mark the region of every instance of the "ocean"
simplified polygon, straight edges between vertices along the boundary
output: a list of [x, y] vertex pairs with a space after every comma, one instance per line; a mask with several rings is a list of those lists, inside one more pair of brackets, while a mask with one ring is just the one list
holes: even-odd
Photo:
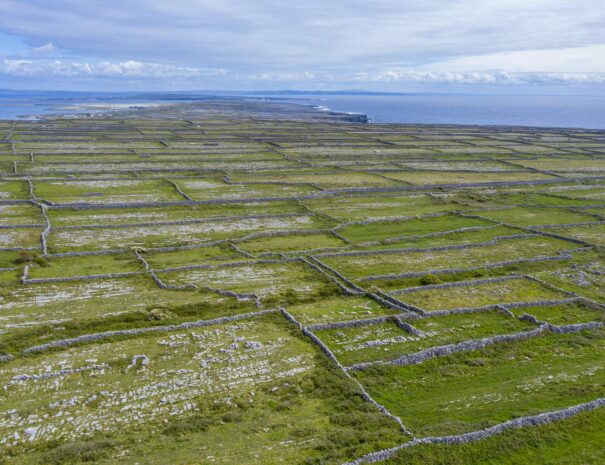
[[73, 92], [51, 91], [22, 91], [0, 90], [0, 119], [29, 119], [44, 115], [77, 114], [104, 111], [109, 107], [123, 107], [185, 101], [190, 101], [197, 96], [160, 93], [122, 92], [113, 93], [99, 92]]
[[375, 123], [442, 124], [530, 126], [541, 127], [572, 127], [594, 129], [605, 129], [605, 96], [537, 95], [442, 95], [306, 95], [306, 103], [328, 108], [334, 111], [365, 113]]
[[[46, 92], [36, 91], [0, 91], [0, 119], [30, 118], [47, 114], [71, 114], [102, 110], [105, 105], [123, 106], [200, 100], [212, 96], [243, 96], [311, 105], [330, 110], [366, 114], [372, 122], [381, 123], [497, 125], [547, 127], [572, 127], [592, 129], [605, 129], [605, 96], [543, 95], [494, 95], [450, 94], [433, 95], [425, 94], [389, 95], [337, 94], [285, 94], [237, 93], [231, 92], [143, 93]], [[85, 110], [77, 107], [82, 105], [90, 105]]]

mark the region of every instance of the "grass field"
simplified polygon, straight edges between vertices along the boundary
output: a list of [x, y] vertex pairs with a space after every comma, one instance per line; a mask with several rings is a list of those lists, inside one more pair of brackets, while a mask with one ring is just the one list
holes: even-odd
[[[311, 107], [233, 99], [202, 102], [84, 118], [53, 118], [37, 121], [0, 122], [0, 462], [12, 465], [130, 464], [221, 465], [335, 465], [372, 463], [366, 455], [387, 450], [380, 458], [386, 464], [458, 465], [603, 464], [605, 376], [604, 366], [605, 270], [603, 211], [605, 200], [603, 134], [597, 131], [478, 127], [361, 124], [353, 116], [319, 112]], [[486, 439], [475, 440], [480, 431], [518, 418], [521, 429], [505, 429]], [[587, 403], [598, 406], [563, 418], [553, 412]], [[528, 417], [544, 413], [549, 420], [538, 425]], [[437, 436], [433, 444], [409, 442]]]
[[532, 415], [545, 411], [564, 407], [603, 396], [603, 378], [605, 374], [601, 360], [603, 345], [603, 333], [584, 335], [552, 336], [504, 345], [429, 361], [419, 365], [404, 367], [383, 366], [362, 371], [358, 375], [373, 395], [395, 413], [408, 420], [411, 428], [426, 435], [451, 435], [476, 430], [523, 415]]

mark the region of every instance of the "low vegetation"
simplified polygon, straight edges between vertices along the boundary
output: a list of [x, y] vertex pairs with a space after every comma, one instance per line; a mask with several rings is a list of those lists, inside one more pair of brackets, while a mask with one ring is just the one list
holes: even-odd
[[[334, 465], [371, 463], [440, 465], [519, 464], [595, 465], [603, 462], [605, 377], [603, 366], [605, 310], [604, 203], [605, 142], [600, 131], [362, 124], [351, 117], [283, 103], [219, 100], [90, 117], [0, 122], [0, 463], [25, 465], [118, 464], [267, 464]], [[480, 431], [517, 419], [521, 426], [477, 441]], [[571, 408], [574, 414], [562, 419], [552, 412]], [[549, 422], [540, 425], [528, 418], [542, 413]]]

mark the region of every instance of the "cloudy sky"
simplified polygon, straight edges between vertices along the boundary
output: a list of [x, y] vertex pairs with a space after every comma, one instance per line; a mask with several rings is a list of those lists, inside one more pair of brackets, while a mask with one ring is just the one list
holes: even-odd
[[601, 92], [605, 89], [605, 6], [602, 0], [307, 0], [301, 2], [269, 0], [1, 0], [0, 5], [0, 88], [99, 90], [306, 89], [360, 89], [394, 91], [469, 90], [521, 90], [558, 89], [562, 91]]

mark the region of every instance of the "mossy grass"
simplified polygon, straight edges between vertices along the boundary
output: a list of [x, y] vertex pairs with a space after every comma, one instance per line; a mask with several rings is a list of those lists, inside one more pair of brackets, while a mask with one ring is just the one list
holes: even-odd
[[57, 340], [66, 339], [89, 334], [128, 329], [133, 327], [140, 328], [147, 328], [157, 326], [175, 325], [186, 322], [201, 320], [210, 320], [216, 318], [258, 311], [253, 302], [238, 302], [235, 298], [219, 297], [210, 294], [205, 298], [201, 292], [199, 301], [185, 304], [159, 302], [149, 303], [141, 309], [102, 317], [82, 317], [51, 324], [41, 322], [36, 326], [28, 325], [0, 335], [0, 350], [4, 353], [19, 354], [23, 349]]
[[480, 350], [433, 359], [418, 365], [401, 367], [389, 366], [376, 366], [355, 374], [374, 397], [403, 418], [418, 435], [447, 435], [473, 431], [523, 415], [529, 415], [574, 405], [604, 396], [600, 355], [605, 339], [602, 330], [595, 331], [565, 335], [547, 334], [541, 337], [512, 343], [493, 345]]
[[288, 306], [287, 310], [299, 320], [302, 324], [321, 324], [342, 321], [370, 318], [393, 315], [394, 311], [379, 304], [375, 301], [367, 297], [345, 297], [341, 295], [333, 295], [315, 301], [298, 303]]
[[450, 231], [464, 228], [493, 226], [494, 222], [473, 218], [468, 218], [456, 215], [444, 215], [440, 216], [414, 219], [403, 221], [377, 222], [361, 225], [353, 225], [338, 229], [340, 234], [355, 242], [373, 241], [390, 238], [420, 235], [425, 235], [438, 232]]
[[521, 278], [490, 283], [478, 283], [460, 287], [440, 288], [428, 290], [420, 290], [399, 294], [395, 293], [399, 299], [414, 306], [422, 308], [428, 311], [443, 310], [450, 308], [465, 307], [479, 307], [489, 305], [548, 300], [564, 299], [568, 297], [565, 293], [554, 290], [527, 278]]
[[[562, 235], [587, 242], [601, 247], [605, 247], [605, 224], [596, 224], [592, 225], [588, 225], [564, 227], [548, 228], [544, 228], [541, 230], [551, 233]], [[592, 218], [593, 220], [598, 221], [600, 220]]]
[[408, 216], [412, 217], [417, 215], [438, 213], [458, 210], [460, 205], [441, 202], [423, 194], [414, 195], [356, 196], [358, 195], [330, 197], [305, 201], [308, 206], [316, 211], [327, 214], [342, 221], [352, 221], [369, 219]]
[[566, 325], [584, 323], [595, 321], [600, 322], [605, 322], [605, 310], [591, 303], [574, 302], [566, 305], [541, 306], [520, 308], [510, 310], [516, 315], [521, 316], [526, 313], [533, 316], [539, 321], [555, 325]]
[[517, 172], [513, 173], [501, 172], [494, 173], [472, 172], [422, 171], [411, 171], [409, 172], [391, 172], [387, 174], [389, 178], [405, 181], [415, 185], [464, 184], [499, 182], [522, 181], [553, 179], [553, 177], [546, 174], [531, 172]]
[[[261, 464], [274, 463], [289, 457], [297, 463], [320, 463], [326, 460], [333, 462], [345, 461], [380, 448], [393, 446], [407, 439], [395, 424], [362, 398], [356, 385], [349, 380], [315, 349], [311, 349], [311, 368], [299, 375], [257, 384], [252, 391], [232, 392], [227, 403], [215, 395], [197, 399], [195, 411], [173, 418], [148, 423], [135, 429], [125, 428], [107, 438], [100, 434], [84, 441], [40, 443], [8, 449], [5, 462], [30, 464], [55, 463], [63, 464], [85, 462], [89, 457], [99, 464], [110, 464], [136, 457], [138, 463], [151, 463], [156, 460], [168, 460], [172, 463], [183, 464], [199, 459], [200, 454], [211, 454], [226, 463], [238, 463], [244, 457], [247, 463]], [[292, 326], [284, 323], [280, 330], [284, 335], [291, 331], [299, 335]], [[196, 443], [195, 447], [184, 446]]]
[[532, 207], [515, 207], [498, 210], [477, 212], [475, 213], [486, 218], [506, 223], [517, 226], [532, 226], [544, 224], [560, 224], [592, 221], [596, 220], [591, 216], [564, 209], [559, 209]]
[[551, 424], [507, 431], [487, 439], [466, 444], [454, 445], [423, 445], [401, 450], [394, 457], [383, 462], [386, 465], [486, 465], [490, 464], [513, 465], [570, 465], [585, 464], [596, 465], [605, 461], [605, 452], [601, 446], [604, 439], [605, 423], [605, 413], [601, 408], [594, 411], [582, 413], [577, 416]]
[[269, 253], [273, 252], [280, 253], [304, 254], [308, 251], [327, 249], [345, 248], [347, 245], [343, 240], [328, 233], [321, 233], [317, 234], [287, 234], [276, 236], [248, 240], [238, 243], [239, 247], [247, 252], [254, 254]]
[[496, 244], [458, 249], [427, 251], [404, 251], [387, 254], [380, 253], [363, 255], [322, 257], [323, 261], [351, 278], [361, 278], [371, 276], [392, 275], [409, 273], [414, 274], [428, 273], [435, 270], [463, 270], [467, 268], [480, 268], [487, 265], [496, 264], [513, 260], [525, 260], [534, 258], [558, 255], [566, 250], [577, 248], [577, 244], [549, 237], [531, 237], [529, 238], [518, 238], [498, 241]]
[[391, 361], [401, 356], [438, 346], [458, 343], [471, 339], [477, 339], [504, 334], [509, 334], [534, 329], [536, 325], [513, 318], [497, 311], [489, 311], [477, 313], [431, 317], [408, 321], [411, 325], [423, 332], [422, 336], [413, 335], [391, 322], [352, 328], [333, 329], [318, 331], [318, 336], [325, 342], [344, 365], [353, 365], [359, 363], [379, 361]]

